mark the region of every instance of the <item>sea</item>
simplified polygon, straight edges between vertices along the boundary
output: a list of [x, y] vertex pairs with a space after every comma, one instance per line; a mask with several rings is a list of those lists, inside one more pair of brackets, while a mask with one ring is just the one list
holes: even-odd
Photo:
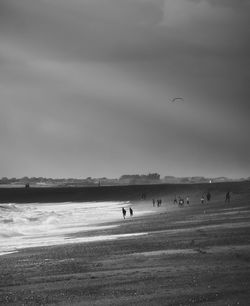
[[[16, 252], [24, 248], [49, 246], [56, 245], [114, 239], [138, 234], [102, 235], [100, 230], [96, 236], [87, 236], [88, 231], [105, 229], [117, 226], [118, 225], [105, 225], [105, 223], [116, 221], [122, 219], [122, 206], [127, 210], [127, 216], [129, 219], [128, 208], [132, 206], [130, 202], [84, 202], [80, 203], [67, 202], [63, 203], [46, 203], [16, 204], [12, 203], [0, 204], [0, 255], [5, 255]], [[137, 217], [139, 215], [148, 212], [138, 212]], [[84, 233], [81, 235], [74, 235], [80, 232]]]

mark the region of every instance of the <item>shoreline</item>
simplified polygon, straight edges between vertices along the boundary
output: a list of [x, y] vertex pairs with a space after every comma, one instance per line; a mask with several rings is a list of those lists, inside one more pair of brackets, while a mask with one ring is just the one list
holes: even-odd
[[[231, 186], [233, 192], [230, 205], [224, 203], [224, 190], [215, 190], [212, 194], [212, 201], [208, 204], [201, 205], [199, 196], [203, 188], [194, 190], [190, 205], [182, 207], [174, 206], [169, 208], [167, 204], [160, 209], [154, 208], [155, 213], [109, 223], [109, 225], [119, 224], [119, 226], [100, 231], [104, 235], [123, 235], [139, 233], [148, 233], [140, 236], [120, 236], [120, 239], [25, 249], [19, 252], [0, 257], [0, 305], [92, 305], [96, 306], [105, 305], [115, 305], [119, 306], [130, 305], [204, 305], [231, 305], [248, 305], [250, 297], [249, 289], [250, 283], [250, 206], [249, 202], [250, 194], [250, 184], [244, 184], [236, 188]], [[149, 201], [132, 203], [136, 206], [148, 209], [153, 204]], [[84, 237], [87, 233], [80, 232], [74, 237], [79, 238]], [[96, 235], [94, 230], [90, 235]]]
[[[115, 240], [124, 237], [144, 235], [141, 233], [121, 233], [113, 234], [113, 229], [132, 219], [139, 218], [150, 214], [157, 213], [149, 209], [147, 203], [134, 204], [133, 208], [136, 209], [136, 216], [127, 215], [126, 220], [124, 220], [120, 211], [122, 206], [127, 209], [132, 206], [131, 202], [86, 202], [80, 203], [75, 207], [73, 202], [45, 204], [47, 208], [45, 214], [49, 213], [55, 214], [58, 205], [63, 205], [63, 213], [65, 213], [65, 206], [73, 207], [74, 211], [78, 210], [85, 205], [85, 204], [91, 209], [92, 204], [96, 207], [101, 206], [105, 213], [109, 214], [111, 211], [111, 215], [102, 220], [97, 218], [94, 222], [93, 218], [90, 220], [86, 219], [87, 223], [85, 225], [81, 224], [77, 220], [77, 224], [73, 221], [66, 220], [66, 229], [64, 225], [65, 220], [59, 219], [51, 230], [46, 229], [39, 233], [37, 241], [37, 235], [30, 234], [30, 228], [24, 229], [18, 235], [8, 237], [8, 231], [6, 238], [2, 237], [1, 243], [6, 243], [8, 238], [8, 243], [10, 243], [6, 248], [0, 246], [0, 256], [2, 256], [13, 253], [20, 252], [27, 248], [33, 248], [46, 247], [70, 244], [109, 240]], [[39, 213], [39, 204], [35, 203], [29, 203], [27, 208], [29, 212], [32, 206], [35, 210], [34, 217], [27, 217], [29, 218], [37, 219], [37, 214], [36, 210], [37, 208]], [[20, 214], [19, 213], [20, 204], [15, 204], [14, 208], [17, 209], [16, 215]], [[15, 231], [16, 224], [14, 228], [10, 227], [11, 232]], [[22, 240], [22, 244], [17, 243], [16, 240]], [[88, 213], [84, 213], [84, 216], [87, 217]], [[60, 215], [61, 210], [59, 209], [58, 214]], [[58, 229], [56, 224], [60, 224]], [[33, 228], [35, 225], [30, 224]], [[4, 210], [7, 210], [6, 205]], [[10, 242], [12, 240], [13, 246]], [[17, 218], [17, 216], [11, 218]], [[25, 216], [23, 218], [25, 221]]]

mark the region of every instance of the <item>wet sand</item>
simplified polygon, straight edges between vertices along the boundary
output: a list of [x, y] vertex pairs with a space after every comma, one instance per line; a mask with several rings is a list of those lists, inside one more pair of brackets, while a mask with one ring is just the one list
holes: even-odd
[[[102, 235], [106, 236], [119, 235], [117, 239], [56, 246], [25, 249], [19, 252], [0, 257], [0, 305], [249, 305], [250, 297], [250, 183], [245, 183], [209, 186], [212, 194], [212, 201], [208, 204], [200, 205], [200, 196], [208, 187], [203, 184], [189, 187], [175, 186], [175, 191], [160, 191], [159, 195], [163, 200], [162, 208], [152, 207], [151, 196], [158, 196], [149, 187], [149, 198], [144, 201], [127, 197], [119, 200], [131, 200], [134, 208], [135, 217], [106, 224], [119, 226], [86, 233], [78, 233], [75, 237]], [[189, 206], [179, 207], [169, 202], [175, 192], [183, 196], [188, 193], [191, 201]], [[224, 204], [224, 198], [226, 190], [232, 190], [231, 204]], [[137, 210], [153, 210], [153, 214], [136, 217]]]

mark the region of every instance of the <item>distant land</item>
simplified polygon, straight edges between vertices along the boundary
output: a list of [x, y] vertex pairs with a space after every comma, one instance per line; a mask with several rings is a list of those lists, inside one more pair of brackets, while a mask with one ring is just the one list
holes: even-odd
[[56, 178], [34, 177], [11, 178], [3, 177], [0, 180], [0, 187], [24, 187], [22, 186], [31, 187], [64, 187], [99, 186], [107, 186], [130, 185], [155, 184], [186, 184], [209, 183], [227, 182], [234, 181], [249, 181], [250, 177], [246, 178], [233, 179], [225, 177], [221, 177], [209, 178], [201, 176], [184, 177], [166, 176], [161, 178], [158, 173], [150, 173], [146, 175], [133, 174], [123, 175], [119, 178], [108, 178], [104, 177], [96, 178], [89, 177], [85, 178]]

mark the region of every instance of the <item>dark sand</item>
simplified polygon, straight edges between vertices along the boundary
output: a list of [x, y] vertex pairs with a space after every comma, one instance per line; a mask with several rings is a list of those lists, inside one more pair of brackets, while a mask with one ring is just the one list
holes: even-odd
[[[108, 190], [104, 187], [88, 190], [76, 190], [56, 189], [32, 190], [22, 190], [23, 194], [18, 191], [0, 191], [0, 195], [8, 202], [19, 196], [19, 202], [32, 201], [36, 202], [53, 201], [68, 201], [73, 198], [77, 201], [90, 200], [131, 200], [135, 211], [135, 217], [116, 222], [121, 226], [97, 233], [102, 235], [133, 233], [148, 233], [144, 235], [109, 241], [85, 243], [52, 247], [26, 249], [10, 255], [0, 256], [0, 305], [171, 305], [250, 305], [250, 182], [237, 183], [215, 184], [146, 186], [112, 187]], [[179, 207], [172, 204], [167, 204], [174, 194], [190, 197], [190, 206]], [[209, 187], [213, 198], [209, 204], [200, 205], [200, 197]], [[160, 209], [152, 207], [151, 200], [153, 196], [163, 197], [163, 203]], [[136, 212], [140, 209], [148, 210], [149, 206], [156, 214], [136, 217]], [[225, 192], [232, 190], [231, 204], [224, 204]], [[148, 200], [142, 202], [137, 200], [144, 190], [147, 194]], [[76, 236], [98, 234], [94, 232], [80, 233]], [[66, 200], [62, 194], [66, 195]]]

